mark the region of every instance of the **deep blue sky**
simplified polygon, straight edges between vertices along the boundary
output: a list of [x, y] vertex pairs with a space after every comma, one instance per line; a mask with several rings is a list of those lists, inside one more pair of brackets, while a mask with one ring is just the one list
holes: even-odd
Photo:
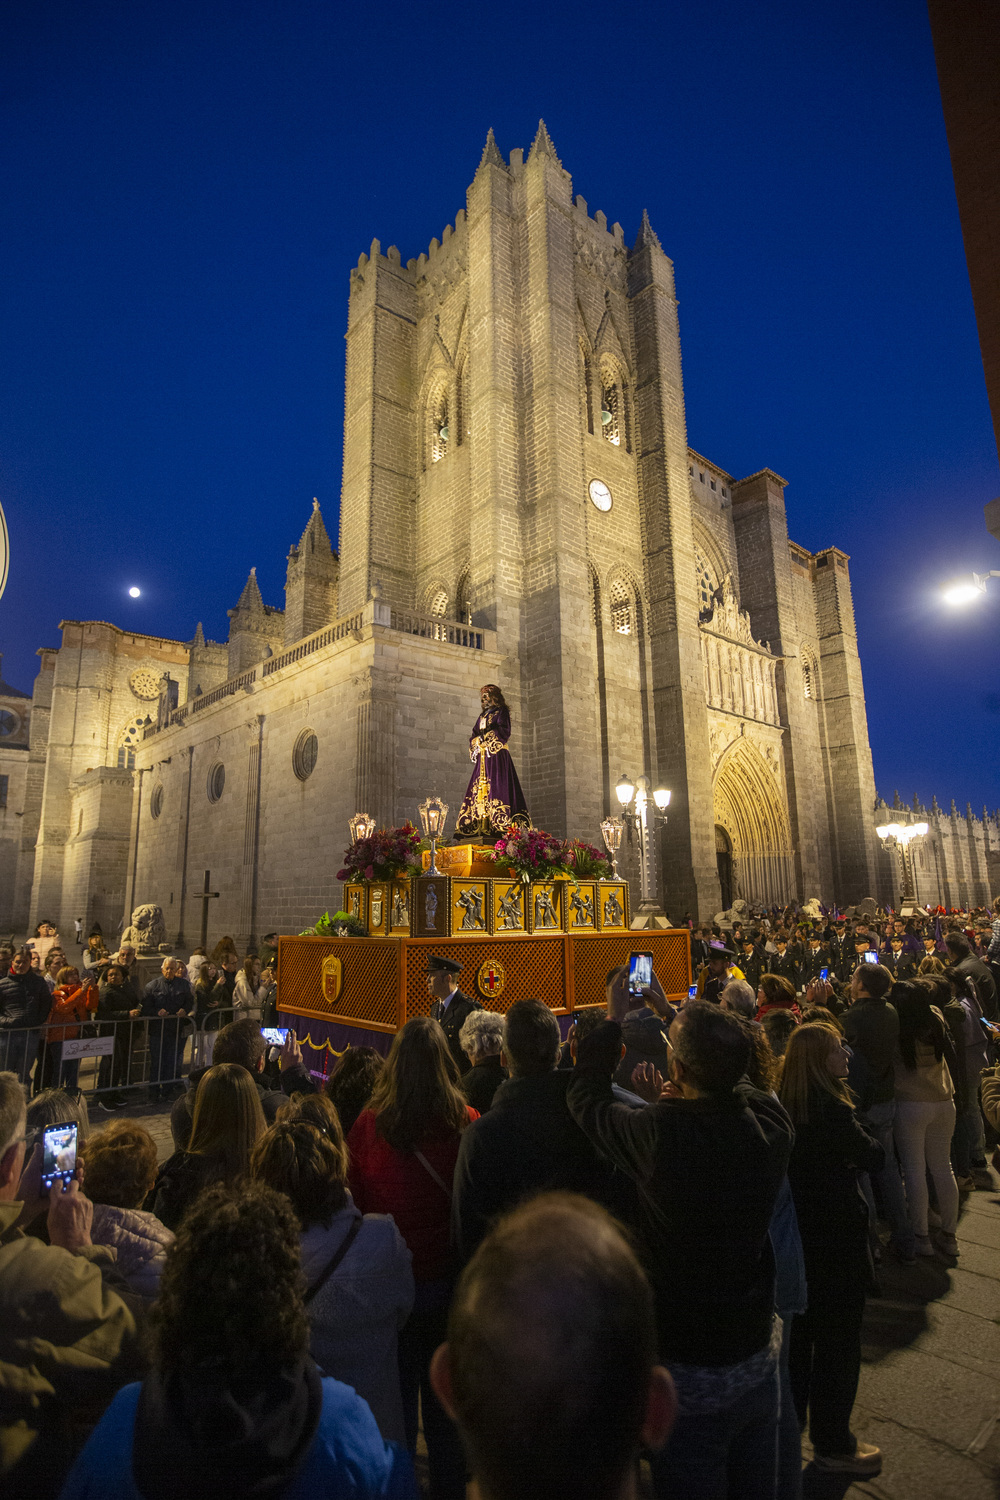
[[920, 0], [842, 0], [830, 7], [785, 0], [657, 0], [626, 5], [358, 6], [303, 0], [7, 0], [0, 23], [0, 492], [13, 539], [12, 576], [0, 609], [5, 678], [30, 689], [36, 646], [57, 643], [60, 618], [99, 618], [149, 633], [189, 638], [197, 620], [218, 640], [252, 563], [268, 602], [282, 604], [285, 557], [318, 495], [334, 535], [341, 459], [343, 348], [349, 269], [374, 236], [415, 256], [456, 216], [491, 124], [503, 151], [529, 146], [542, 114], [577, 191], [634, 237], [644, 206], [677, 270], [690, 443], [738, 476], [769, 465], [787, 478], [790, 535], [812, 550], [833, 543], [849, 552], [877, 782], [882, 793], [998, 804], [1000, 594], [958, 618], [940, 609], [935, 586], [953, 571], [1000, 566], [1000, 545], [985, 532], [981, 507], [1000, 487], [926, 15]]

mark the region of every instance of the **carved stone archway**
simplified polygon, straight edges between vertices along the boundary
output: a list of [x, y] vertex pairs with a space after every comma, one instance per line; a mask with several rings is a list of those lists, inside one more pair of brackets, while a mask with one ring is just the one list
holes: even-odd
[[715, 823], [724, 830], [732, 843], [734, 894], [752, 903], [783, 906], [794, 894], [793, 862], [788, 815], [779, 778], [752, 740], [741, 735], [724, 754], [716, 772], [713, 789]]

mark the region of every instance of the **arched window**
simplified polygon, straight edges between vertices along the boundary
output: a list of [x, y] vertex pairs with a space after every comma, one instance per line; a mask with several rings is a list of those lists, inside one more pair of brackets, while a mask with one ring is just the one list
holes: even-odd
[[632, 592], [627, 583], [622, 578], [617, 578], [612, 581], [609, 592], [609, 602], [612, 624], [616, 632], [625, 635], [631, 635], [634, 630], [634, 614]]
[[145, 728], [152, 724], [152, 718], [148, 715], [136, 717], [123, 729], [119, 737], [117, 757], [117, 768], [131, 770], [135, 768], [135, 749], [143, 736]]
[[804, 699], [813, 700], [818, 698], [819, 694], [818, 667], [814, 655], [808, 650], [802, 650], [801, 663], [803, 690]]
[[696, 546], [695, 553], [695, 566], [697, 582], [699, 610], [703, 617], [710, 615], [714, 608], [715, 596], [719, 588], [719, 579], [715, 568], [700, 548]]
[[441, 389], [432, 400], [430, 410], [431, 426], [430, 443], [431, 463], [437, 462], [446, 457], [450, 443], [449, 402], [447, 389]]
[[447, 613], [449, 601], [449, 597], [446, 589], [440, 588], [433, 592], [429, 604], [429, 612], [432, 617], [443, 618]]
[[601, 433], [605, 440], [615, 446], [620, 446], [622, 437], [621, 402], [619, 384], [610, 371], [602, 368], [601, 383], [601, 409], [600, 413]]

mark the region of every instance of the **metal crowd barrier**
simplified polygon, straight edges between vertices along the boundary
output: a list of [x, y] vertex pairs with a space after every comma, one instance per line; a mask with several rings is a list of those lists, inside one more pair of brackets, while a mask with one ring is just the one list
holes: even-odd
[[211, 1064], [214, 1039], [220, 1029], [243, 1012], [220, 1008], [206, 1013], [195, 1027], [193, 1018], [151, 1017], [99, 1020], [81, 1025], [78, 1036], [62, 1041], [48, 1041], [46, 1032], [64, 1029], [63, 1024], [30, 1028], [0, 1027], [0, 1070], [15, 1072], [33, 1096], [50, 1087], [82, 1092], [90, 1103], [120, 1098], [122, 1104], [150, 1101], [186, 1083], [186, 1073]]

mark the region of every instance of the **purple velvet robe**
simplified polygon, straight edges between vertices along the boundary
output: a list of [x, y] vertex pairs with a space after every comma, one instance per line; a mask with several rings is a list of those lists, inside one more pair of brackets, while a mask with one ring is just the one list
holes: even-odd
[[467, 792], [457, 819], [456, 834], [460, 837], [500, 837], [513, 821], [529, 826], [530, 822], [524, 797], [511, 756], [506, 746], [511, 730], [510, 711], [492, 704], [478, 717], [470, 739], [470, 754], [473, 740], [479, 738], [480, 742]]

